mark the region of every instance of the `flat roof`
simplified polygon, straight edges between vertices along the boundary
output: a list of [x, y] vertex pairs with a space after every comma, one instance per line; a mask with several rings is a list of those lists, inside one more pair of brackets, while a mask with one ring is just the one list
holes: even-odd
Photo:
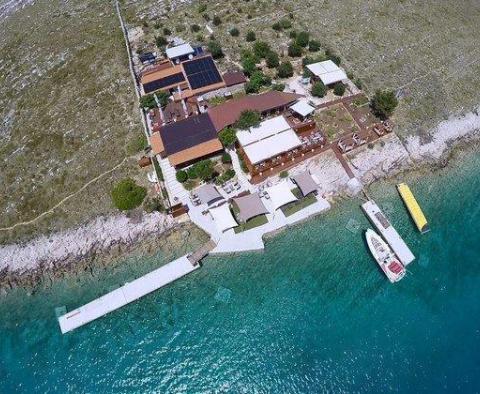
[[170, 155], [177, 153], [186, 149], [194, 147], [200, 144], [217, 138], [217, 132], [208, 114], [204, 113], [196, 116], [192, 116], [174, 123], [168, 124], [160, 128], [160, 134], [167, 154]]
[[332, 61], [330, 60], [325, 61], [307, 65], [307, 68], [316, 76], [321, 79], [324, 84], [328, 85], [344, 80], [348, 78], [345, 72]]
[[300, 100], [295, 104], [290, 107], [290, 109], [298, 114], [303, 117], [307, 116], [315, 111], [314, 107], [308, 104], [306, 100]]
[[174, 59], [176, 58], [194, 53], [194, 50], [189, 43], [185, 43], [180, 45], [172, 47], [166, 49], [166, 54], [169, 59]]
[[257, 164], [261, 162], [285, 152], [289, 151], [301, 145], [302, 143], [296, 133], [291, 129], [287, 130], [246, 146], [243, 149], [249, 160], [253, 164]]
[[240, 144], [244, 147], [250, 144], [287, 130], [291, 128], [286, 119], [282, 116], [279, 116], [266, 120], [260, 123], [260, 125], [251, 128], [247, 130], [241, 130], [237, 131], [237, 138]]
[[223, 74], [223, 78], [227, 87], [228, 87], [244, 83], [246, 82], [246, 78], [243, 72], [237, 71], [231, 71]]
[[272, 111], [278, 108], [285, 107], [293, 103], [300, 98], [304, 96], [298, 94], [275, 91], [272, 91], [261, 94], [255, 95], [250, 95], [240, 98], [230, 100], [224, 103], [209, 109], [208, 112], [210, 115], [217, 131], [220, 131], [226, 127], [234, 124], [239, 118], [241, 113], [246, 110], [255, 110], [261, 113]]

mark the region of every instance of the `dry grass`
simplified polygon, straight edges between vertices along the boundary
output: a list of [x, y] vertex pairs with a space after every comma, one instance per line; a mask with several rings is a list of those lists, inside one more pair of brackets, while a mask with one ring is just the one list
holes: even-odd
[[[2, 142], [0, 153], [2, 164], [0, 180], [0, 227], [7, 227], [19, 222], [30, 220], [49, 209], [67, 196], [74, 193], [90, 180], [114, 167], [126, 156], [128, 143], [142, 131], [135, 108], [137, 104], [127, 66], [127, 56], [113, 5], [109, 2], [84, 1], [75, 3], [42, 0], [17, 12], [3, 23], [0, 41], [1, 74], [0, 95], [0, 111], [4, 120], [1, 130]], [[128, 174], [137, 175], [135, 164], [130, 162], [110, 175], [93, 184], [58, 210], [32, 225], [16, 227], [15, 231], [0, 232], [0, 240], [6, 242], [79, 224], [94, 216], [112, 211], [109, 190], [112, 182]]]

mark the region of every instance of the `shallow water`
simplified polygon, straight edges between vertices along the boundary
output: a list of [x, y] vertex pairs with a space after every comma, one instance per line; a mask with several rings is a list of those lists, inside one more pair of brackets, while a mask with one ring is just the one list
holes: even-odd
[[477, 392], [480, 387], [480, 209], [478, 202], [480, 186], [480, 155], [474, 153], [454, 160], [449, 168], [432, 173], [426, 171], [398, 178], [409, 183], [430, 222], [432, 231], [425, 235], [418, 234], [391, 181], [377, 184], [368, 191], [388, 214], [392, 222], [411, 247], [418, 259], [409, 266], [409, 275], [399, 284], [390, 285], [366, 251], [362, 233], [369, 224], [358, 207], [360, 200], [342, 202], [327, 214], [289, 230], [268, 241], [266, 251], [227, 258], [208, 258], [201, 270], [141, 300], [65, 336], [61, 335], [55, 319], [55, 307], [64, 305], [72, 309], [171, 257], [165, 256], [131, 261], [113, 274], [102, 273], [96, 278], [85, 276], [58, 282], [50, 289], [28, 296], [20, 291], [3, 298], [0, 310], [0, 393], [25, 392], [186, 392], [381, 392]]

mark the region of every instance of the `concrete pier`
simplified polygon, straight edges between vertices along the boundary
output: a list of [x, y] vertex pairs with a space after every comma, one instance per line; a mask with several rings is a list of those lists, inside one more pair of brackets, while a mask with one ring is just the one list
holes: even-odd
[[115, 290], [58, 318], [61, 331], [64, 334], [84, 325], [136, 300], [174, 281], [199, 268], [198, 260], [195, 265], [189, 260], [189, 256], [185, 255]]

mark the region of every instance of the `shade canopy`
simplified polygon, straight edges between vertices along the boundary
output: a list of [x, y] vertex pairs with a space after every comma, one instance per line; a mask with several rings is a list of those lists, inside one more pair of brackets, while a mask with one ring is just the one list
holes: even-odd
[[297, 200], [295, 196], [291, 191], [289, 186], [285, 181], [271, 187], [265, 189], [269, 196], [274, 207], [274, 210], [276, 210], [282, 206]]
[[210, 184], [207, 184], [200, 187], [200, 188], [195, 191], [195, 193], [203, 204], [211, 205], [214, 203], [219, 201], [223, 199], [223, 198], [219, 192], [217, 191], [216, 187]]
[[307, 67], [316, 77], [320, 78], [324, 85], [328, 85], [344, 80], [348, 78], [345, 72], [340, 68], [331, 60], [325, 61], [307, 65]]
[[219, 231], [223, 232], [234, 227], [238, 226], [238, 224], [232, 215], [228, 204], [223, 204], [215, 208], [210, 208], [210, 213]]
[[251, 164], [257, 164], [273, 157], [289, 151], [302, 145], [301, 141], [297, 134], [291, 129], [285, 131], [251, 144], [244, 147], [244, 151]]
[[247, 130], [238, 130], [236, 134], [239, 142], [242, 146], [245, 146], [272, 136], [287, 130], [291, 129], [291, 127], [283, 116], [279, 116], [266, 120], [262, 122], [257, 126], [252, 127]]
[[303, 117], [305, 117], [309, 115], [315, 111], [315, 108], [307, 103], [304, 99], [291, 106], [290, 109], [298, 114]]
[[239, 217], [242, 222], [245, 222], [254, 217], [264, 214], [268, 213], [268, 211], [261, 200], [258, 193], [254, 193], [246, 196], [235, 198], [234, 199], [235, 204], [239, 207]]
[[304, 196], [309, 195], [308, 194], [317, 190], [318, 189], [318, 185], [312, 177], [310, 173], [305, 171], [293, 177], [292, 178], [292, 179], [300, 189], [303, 195]]

